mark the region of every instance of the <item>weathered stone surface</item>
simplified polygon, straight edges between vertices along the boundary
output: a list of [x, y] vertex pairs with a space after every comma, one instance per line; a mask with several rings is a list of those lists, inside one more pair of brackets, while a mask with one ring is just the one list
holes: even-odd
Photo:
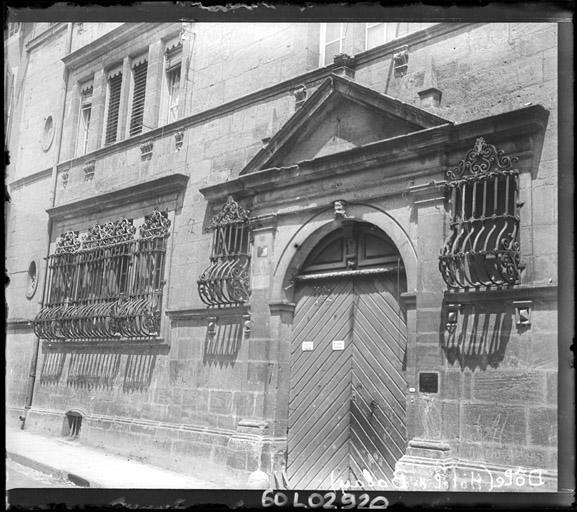
[[507, 406], [496, 403], [486, 404], [463, 403], [462, 407], [463, 411], [463, 420], [461, 424], [461, 440], [466, 441], [473, 441], [482, 445], [491, 444], [516, 443], [523, 446], [526, 442], [526, 411], [524, 406]]
[[527, 404], [542, 403], [545, 398], [545, 381], [542, 372], [528, 372], [504, 371], [489, 371], [482, 373], [476, 374], [473, 379], [473, 399], [502, 404], [509, 403], [522, 403]]
[[[48, 385], [37, 382], [33, 406], [57, 411], [43, 416], [31, 410], [26, 426], [60, 436], [65, 412], [74, 406], [117, 418], [85, 431], [85, 441], [127, 453], [139, 453], [154, 431], [156, 457], [168, 449], [168, 434], [142, 424], [127, 425], [118, 418], [138, 418], [186, 424], [205, 429], [234, 429], [241, 416], [263, 416], [265, 408], [276, 423], [270, 429], [280, 436], [286, 434], [289, 376], [286, 345], [278, 371], [267, 362], [277, 362], [271, 349], [277, 341], [275, 327], [268, 320], [268, 297], [283, 272], [268, 277], [299, 227], [339, 195], [363, 202], [368, 189], [383, 196], [374, 203], [401, 226], [418, 254], [418, 286], [415, 354], [416, 364], [408, 373], [421, 369], [440, 370], [448, 364], [455, 371], [442, 374], [439, 399], [462, 400], [460, 414], [456, 402], [441, 400], [427, 410], [437, 423], [422, 425], [423, 408], [411, 407], [409, 423], [415, 433], [456, 437], [457, 430], [472, 449], [462, 456], [553, 468], [552, 405], [557, 401], [556, 305], [535, 304], [531, 329], [517, 333], [510, 306], [501, 303], [466, 309], [456, 333], [457, 355], [441, 350], [443, 329], [439, 298], [444, 290], [436, 259], [446, 233], [446, 215], [441, 204], [425, 206], [417, 213], [405, 193], [411, 179], [423, 170], [418, 180], [443, 179], [437, 156], [423, 155], [417, 161], [399, 163], [404, 177], [396, 182], [386, 181], [391, 167], [375, 161], [373, 171], [323, 180], [323, 184], [301, 183], [280, 199], [281, 207], [303, 211], [283, 217], [286, 228], [277, 230], [267, 246], [270, 261], [254, 264], [256, 280], [251, 305], [253, 316], [252, 338], [243, 341], [234, 357], [206, 357], [206, 323], [189, 320], [169, 321], [163, 316], [163, 335], [170, 344], [170, 354], [159, 356], [147, 388], [129, 391], [123, 387], [127, 356], [123, 354], [120, 372], [110, 387], [77, 387], [67, 384], [68, 362], [59, 380]], [[170, 309], [204, 308], [195, 289], [195, 281], [208, 264], [211, 236], [203, 231], [208, 204], [198, 189], [233, 179], [262, 146], [262, 138], [272, 136], [294, 112], [294, 100], [287, 90], [270, 91], [225, 113], [225, 103], [318, 68], [318, 24], [268, 25], [258, 32], [247, 26], [197, 24], [195, 29], [194, 80], [182, 80], [182, 116], [198, 115], [186, 128], [183, 150], [175, 152], [173, 133], [155, 133], [153, 159], [141, 163], [138, 142], [127, 141], [95, 153], [95, 180], [84, 183], [81, 160], [71, 161], [67, 189], [56, 179], [55, 202], [60, 205], [174, 172], [190, 174], [181, 209], [176, 212], [166, 275], [166, 306]], [[525, 284], [556, 282], [557, 164], [557, 28], [555, 24], [505, 23], [471, 25], [411, 46], [408, 74], [402, 79], [383, 80], [390, 67], [390, 54], [362, 63], [355, 71], [358, 82], [411, 104], [416, 103], [426, 55], [434, 55], [439, 89], [444, 94], [436, 113], [458, 123], [518, 109], [530, 102], [551, 110], [539, 167], [531, 170], [523, 159], [524, 181], [521, 240], [527, 266], [523, 278]], [[106, 98], [105, 66], [150, 49], [150, 87], [162, 80], [162, 42], [177, 29], [162, 25], [123, 45], [111, 44], [107, 54], [93, 63], [87, 59], [71, 76], [63, 122], [55, 117], [61, 91], [65, 29], [25, 52], [28, 58], [13, 124], [9, 147], [13, 161], [8, 171], [10, 181], [47, 169], [45, 177], [21, 182], [9, 191], [14, 201], [8, 211], [7, 263], [12, 281], [7, 291], [11, 318], [31, 319], [37, 313], [44, 268], [40, 261], [38, 291], [32, 302], [24, 297], [26, 268], [30, 260], [47, 254], [46, 209], [51, 206], [50, 167], [55, 163], [58, 136], [47, 152], [38, 144], [45, 116], [54, 115], [56, 129], [63, 125], [61, 161], [75, 158], [79, 98], [73, 97], [78, 81], [94, 74], [93, 107], [88, 152], [101, 148]], [[196, 456], [250, 471], [258, 456], [235, 444], [228, 450], [218, 445], [225, 436], [186, 434], [172, 450], [172, 456], [185, 469]], [[7, 341], [7, 405], [22, 410], [35, 337], [29, 331], [10, 332]], [[118, 204], [108, 212], [95, 211], [56, 226], [54, 231], [102, 221], [102, 215], [142, 216], [151, 204]], [[364, 49], [365, 27], [360, 23], [347, 32], [347, 51]], [[156, 125], [161, 91], [152, 91], [146, 109], [146, 129]], [[254, 198], [257, 211], [274, 192]], [[348, 118], [358, 127], [362, 118], [353, 108]], [[311, 95], [319, 84], [309, 76], [306, 85]], [[174, 210], [173, 199], [162, 199], [162, 204]], [[304, 147], [295, 147], [291, 155], [304, 155]], [[72, 48], [82, 46], [74, 35]], [[290, 314], [285, 319], [290, 339]], [[309, 225], [320, 228], [320, 217]], [[315, 131], [310, 138], [326, 135]], [[130, 122], [124, 114], [121, 124]]]
[[212, 390], [211, 392], [210, 390], [209, 408], [211, 412], [222, 413], [228, 413], [232, 412], [232, 400], [233, 396], [232, 392]]
[[529, 440], [530, 444], [545, 446], [557, 446], [557, 408], [548, 407], [550, 408], [541, 407], [539, 408], [529, 408]]

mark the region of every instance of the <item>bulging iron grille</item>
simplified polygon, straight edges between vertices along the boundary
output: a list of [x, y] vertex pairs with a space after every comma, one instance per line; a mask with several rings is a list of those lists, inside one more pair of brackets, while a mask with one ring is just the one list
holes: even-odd
[[207, 305], [216, 307], [241, 305], [247, 301], [250, 295], [249, 271], [250, 267], [249, 234], [248, 212], [230, 196], [220, 212], [212, 219], [208, 229], [213, 231], [212, 247], [209, 267], [203, 272], [198, 282], [198, 290], [201, 300]]
[[508, 157], [491, 145], [486, 143], [483, 138], [478, 138], [474, 146], [457, 166], [447, 171], [447, 191], [450, 196], [451, 211], [450, 233], [441, 252], [439, 267], [443, 279], [451, 290], [486, 287], [500, 287], [518, 284], [523, 266], [520, 261], [519, 235], [518, 170], [512, 167], [517, 157]]
[[167, 240], [171, 223], [166, 214], [156, 210], [147, 217], [138, 232], [130, 218], [93, 226], [83, 237], [76, 232], [65, 232], [57, 241], [55, 253], [48, 257], [48, 275], [44, 305], [34, 322], [34, 331], [39, 338], [52, 341], [65, 340], [77, 341], [128, 338], [148, 338], [158, 336], [160, 328], [164, 266]]

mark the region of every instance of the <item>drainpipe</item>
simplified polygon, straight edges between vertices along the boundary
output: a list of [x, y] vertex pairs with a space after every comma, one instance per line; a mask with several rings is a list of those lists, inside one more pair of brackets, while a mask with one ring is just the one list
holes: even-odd
[[[56, 149], [55, 160], [52, 170], [49, 204], [51, 208], [55, 206], [58, 164], [61, 156], [62, 140], [63, 128], [68, 86], [69, 71], [66, 67], [63, 74], [63, 81], [60, 93], [61, 98], [58, 127], [56, 143]], [[22, 423], [20, 429], [24, 429], [28, 412], [32, 406], [40, 347], [39, 338], [35, 336], [33, 355], [31, 361], [29, 375], [29, 380], [24, 415], [19, 417]], [[74, 23], [70, 21], [67, 28], [65, 56], [71, 52], [72, 34]], [[52, 219], [49, 217], [47, 226], [48, 234], [48, 245], [46, 255], [47, 263], [50, 253], [50, 241], [52, 237]], [[46, 280], [48, 276], [48, 262], [45, 266], [43, 291], [42, 295], [41, 308], [43, 308], [47, 286]]]

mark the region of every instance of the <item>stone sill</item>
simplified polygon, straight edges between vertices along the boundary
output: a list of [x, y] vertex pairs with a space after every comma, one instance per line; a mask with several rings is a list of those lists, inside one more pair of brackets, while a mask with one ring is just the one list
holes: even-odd
[[548, 302], [557, 300], [557, 296], [558, 290], [557, 285], [539, 286], [532, 286], [522, 285], [514, 287], [501, 289], [487, 290], [459, 291], [444, 291], [444, 298], [446, 303], [467, 304], [472, 304], [486, 302], [512, 300], [536, 300]]
[[94, 342], [88, 341], [75, 342], [65, 341], [54, 342], [46, 341], [42, 342], [42, 348], [43, 352], [58, 353], [82, 352], [95, 353], [132, 354], [145, 353], [168, 354], [170, 347], [162, 338], [155, 338], [148, 340], [118, 339], [106, 341], [98, 341]]
[[216, 317], [220, 318], [246, 315], [250, 313], [250, 308], [249, 304], [244, 306], [223, 308], [177, 308], [168, 310], [164, 313], [172, 320], [201, 319], [207, 319], [211, 317]]

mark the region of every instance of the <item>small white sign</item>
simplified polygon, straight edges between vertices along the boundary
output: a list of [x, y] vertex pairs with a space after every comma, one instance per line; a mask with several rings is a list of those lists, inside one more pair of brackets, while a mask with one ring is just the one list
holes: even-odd
[[302, 351], [312, 351], [313, 349], [313, 341], [303, 341], [302, 344]]
[[344, 350], [345, 344], [344, 340], [333, 340], [332, 345], [332, 349], [335, 350]]

